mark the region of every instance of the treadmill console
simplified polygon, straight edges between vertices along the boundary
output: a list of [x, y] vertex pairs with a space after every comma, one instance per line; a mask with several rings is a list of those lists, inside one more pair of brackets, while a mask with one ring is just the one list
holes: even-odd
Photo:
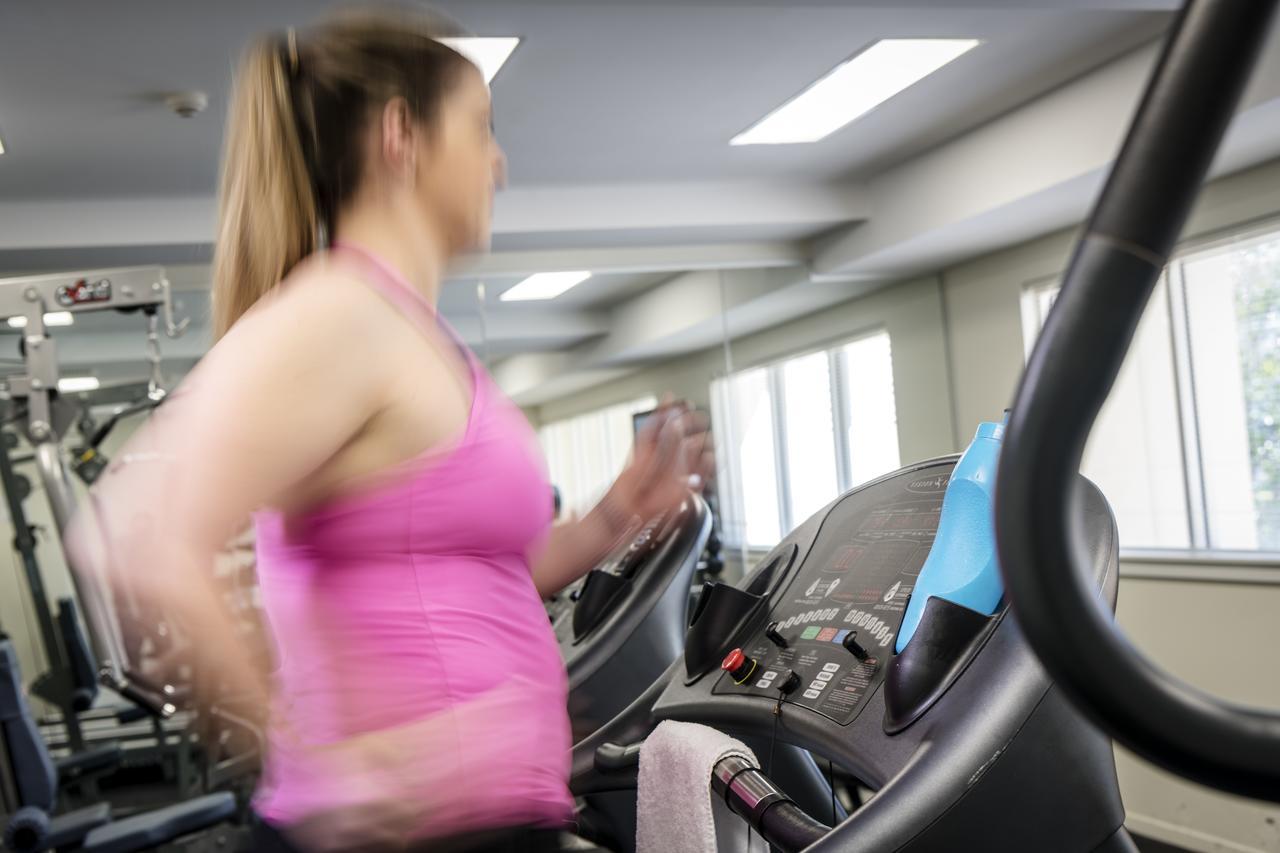
[[594, 602], [589, 598], [584, 607], [598, 611], [589, 621], [592, 627], [609, 611], [617, 592], [613, 587], [635, 576], [645, 561], [662, 541], [669, 527], [665, 513], [650, 520], [628, 540], [613, 549], [597, 567], [546, 602], [548, 614], [559, 642], [572, 643], [582, 631], [583, 619], [578, 617], [578, 630], [574, 628], [575, 615], [588, 585], [596, 573], [610, 576], [607, 580], [595, 582], [601, 587], [607, 585], [611, 588], [602, 596], [602, 601]]
[[621, 712], [682, 653], [691, 583], [711, 531], [711, 515], [701, 496], [690, 492], [679, 504], [642, 525], [637, 524], [597, 566], [546, 605], [569, 679], [569, 711], [575, 741], [587, 737]]
[[546, 602], [546, 609], [558, 641], [562, 646], [579, 644], [624, 603], [647, 572], [647, 567], [662, 558], [670, 543], [687, 535], [691, 524], [700, 520], [700, 500], [692, 496], [675, 509], [653, 517], [613, 549], [594, 569]]
[[781, 686], [790, 680], [793, 687], [784, 699], [789, 704], [803, 706], [844, 726], [854, 720], [876, 687], [883, 681], [896, 635], [919, 572], [932, 546], [953, 461], [949, 460], [921, 468], [910, 477], [892, 477], [845, 495], [826, 515], [809, 551], [775, 600], [765, 625], [758, 626], [740, 645], [744, 660], [728, 662], [711, 691], [715, 694], [754, 695], [778, 700]]
[[[706, 583], [686, 637], [684, 659], [652, 692], [652, 704], [636, 702], [597, 737], [592, 767], [604, 778], [581, 777], [609, 790], [612, 757], [604, 746], [632, 744], [664, 720], [703, 724], [740, 736], [758, 757], [772, 756], [775, 741], [829, 760], [875, 794], [845, 819], [829, 803], [829, 787], [809, 785], [799, 768], [770, 758], [762, 762], [777, 791], [752, 782], [732, 787], [742, 767], [714, 790], [759, 826], [789, 798], [813, 819], [839, 824], [828, 834], [821, 825], [800, 839], [790, 834], [804, 822], [795, 816], [775, 820], [786, 849], [889, 850], [911, 853], [963, 850], [1018, 853], [1029, 850], [1132, 850], [1132, 846], [1103, 843], [1123, 825], [1124, 809], [1116, 786], [1113, 745], [1074, 709], [1065, 691], [1055, 689], [1002, 599], [989, 614], [928, 591], [926, 566], [963, 550], [934, 551], [946, 493], [965, 476], [954, 456], [914, 464], [846, 493], [796, 527], [736, 585]], [[1119, 543], [1113, 516], [1099, 489], [1081, 477], [1077, 482], [1075, 530], [1101, 604], [1115, 605]], [[899, 652], [896, 643], [909, 608], [926, 595], [917, 629]], [[989, 538], [988, 515], [974, 512], [956, 536]], [[947, 508], [946, 526], [966, 517]], [[585, 768], [579, 754], [574, 772]]]

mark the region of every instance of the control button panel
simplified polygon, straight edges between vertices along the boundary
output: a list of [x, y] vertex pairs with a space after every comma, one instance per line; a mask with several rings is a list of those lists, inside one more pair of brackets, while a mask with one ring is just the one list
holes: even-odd
[[668, 519], [667, 514], [663, 513], [649, 520], [633, 538], [625, 551], [601, 567], [603, 571], [620, 576], [630, 576], [649, 554], [657, 548], [670, 532], [664, 526]]
[[[615, 549], [599, 567], [601, 571], [620, 577], [633, 577], [643, 563], [666, 539], [684, 518], [679, 514], [671, 515], [664, 513], [649, 520], [626, 545]], [[544, 603], [558, 642], [563, 645], [573, 642], [573, 609], [581, 595], [586, 576], [577, 580], [550, 600]]]
[[[763, 672], [793, 670], [804, 688], [786, 698], [789, 705], [803, 706], [843, 725], [853, 721], [882, 679], [906, 605], [935, 535], [952, 462], [948, 461], [923, 469], [907, 481], [899, 478], [870, 486], [845, 498], [830, 511], [804, 563], [797, 569], [770, 617], [769, 627], [786, 642], [782, 646], [762, 629], [741, 646], [743, 654], [757, 661]], [[714, 694], [748, 694], [778, 700], [776, 682], [755, 678], [739, 685], [723, 674], [712, 689]]]

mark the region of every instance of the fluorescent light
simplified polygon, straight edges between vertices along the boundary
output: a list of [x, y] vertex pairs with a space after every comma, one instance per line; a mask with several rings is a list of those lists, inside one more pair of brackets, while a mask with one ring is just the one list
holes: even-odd
[[503, 301], [547, 300], [554, 298], [591, 277], [590, 271], [568, 271], [564, 272], [546, 272], [532, 275], [502, 293], [499, 298]]
[[64, 377], [58, 380], [58, 391], [65, 393], [74, 393], [92, 391], [97, 390], [100, 386], [99, 378], [92, 376], [81, 376], [79, 377]]
[[493, 79], [519, 43], [519, 37], [447, 37], [438, 40], [461, 54], [479, 68], [486, 82], [491, 83]]
[[880, 41], [838, 66], [799, 95], [769, 114], [755, 125], [731, 140], [731, 145], [803, 143], [817, 141], [873, 109], [977, 46], [981, 42], [971, 39], [887, 39]]
[[[46, 326], [71, 326], [74, 322], [74, 316], [69, 312], [51, 312], [44, 315], [43, 321]], [[8, 324], [11, 328], [20, 329], [25, 328], [28, 321], [26, 316], [15, 316], [8, 318]]]

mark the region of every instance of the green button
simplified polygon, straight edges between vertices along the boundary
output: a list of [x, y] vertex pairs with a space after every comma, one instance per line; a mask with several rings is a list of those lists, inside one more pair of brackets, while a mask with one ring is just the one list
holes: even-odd
[[801, 639], [806, 640], [815, 639], [821, 630], [821, 626], [814, 626], [812, 625], [805, 628], [801, 635]]

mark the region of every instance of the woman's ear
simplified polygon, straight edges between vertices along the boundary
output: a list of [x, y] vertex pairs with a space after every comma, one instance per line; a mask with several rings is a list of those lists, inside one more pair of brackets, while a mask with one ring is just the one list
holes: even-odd
[[383, 107], [380, 124], [381, 128], [382, 156], [393, 174], [408, 182], [413, 180], [416, 167], [416, 147], [415, 142], [416, 130], [406, 99], [398, 96], [388, 101]]

